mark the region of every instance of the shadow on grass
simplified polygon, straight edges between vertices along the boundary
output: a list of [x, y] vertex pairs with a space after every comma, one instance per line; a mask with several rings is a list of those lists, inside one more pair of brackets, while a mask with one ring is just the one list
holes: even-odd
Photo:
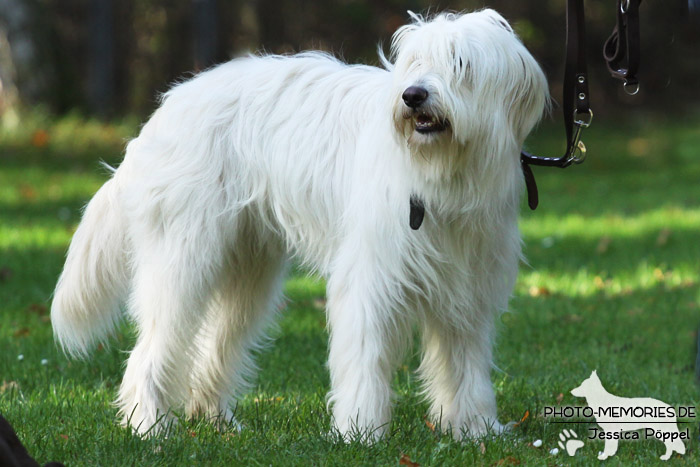
[[62, 197], [60, 200], [48, 202], [32, 203], [27, 203], [20, 205], [4, 203], [0, 202], [0, 222], [9, 225], [13, 225], [17, 226], [20, 222], [26, 225], [39, 225], [56, 224], [57, 228], [60, 224], [67, 229], [72, 229], [79, 221], [82, 215], [82, 210], [89, 200], [82, 197], [68, 198]]
[[521, 265], [521, 273], [535, 273], [556, 276], [574, 276], [577, 272], [584, 271], [594, 275], [602, 275], [603, 279], [614, 278], [621, 275], [633, 275], [641, 268], [683, 268], [688, 271], [695, 271], [700, 257], [700, 231], [693, 228], [685, 228], [671, 227], [663, 244], [659, 244], [660, 235], [666, 236], [659, 231], [643, 235], [636, 235], [617, 238], [614, 234], [603, 240], [587, 236], [570, 234], [557, 237], [555, 243], [550, 247], [543, 246], [542, 238], [529, 240], [523, 248], [529, 265]]

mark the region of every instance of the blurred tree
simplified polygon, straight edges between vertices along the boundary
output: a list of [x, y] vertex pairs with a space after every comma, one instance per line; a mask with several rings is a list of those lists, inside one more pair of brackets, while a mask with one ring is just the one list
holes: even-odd
[[[312, 49], [327, 50], [349, 61], [377, 64], [376, 44], [381, 41], [386, 51], [392, 32], [409, 20], [406, 10], [431, 13], [442, 10], [471, 10], [487, 6], [497, 9], [507, 18], [542, 65], [550, 81], [553, 97], [559, 98], [564, 55], [565, 0], [530, 0], [522, 2], [503, 0], [441, 0], [439, 10], [431, 0], [118, 0], [0, 0], [0, 27], [4, 25], [12, 58], [17, 70], [16, 84], [22, 99], [27, 103], [43, 102], [58, 112], [78, 108], [97, 113], [110, 110], [110, 101], [117, 112], [149, 113], [156, 105], [157, 95], [179, 79], [245, 51], [283, 53]], [[609, 78], [601, 55], [603, 43], [614, 27], [616, 6], [614, 0], [585, 0], [589, 38], [588, 49], [591, 77], [592, 104], [598, 115], [630, 107], [663, 110], [693, 110], [698, 104], [698, 94], [692, 91], [700, 78], [700, 64], [696, 48], [700, 40], [700, 27], [688, 21], [688, 0], [646, 1], [641, 4], [642, 38], [641, 93], [632, 100], [623, 93], [620, 85]]]
[[112, 0], [91, 0], [90, 5], [90, 23], [88, 73], [88, 92], [90, 108], [93, 113], [102, 116], [108, 116], [113, 113], [112, 102], [114, 95], [114, 37]]
[[3, 117], [6, 113], [10, 112], [15, 108], [18, 98], [16, 84], [15, 86], [16, 73], [13, 60], [11, 54], [6, 32], [4, 28], [0, 25], [0, 117]]
[[49, 68], [41, 65], [41, 56], [37, 40], [43, 39], [33, 33], [37, 30], [35, 4], [20, 0], [1, 0], [0, 6], [0, 96], [6, 108], [15, 103], [20, 91], [22, 98], [30, 102], [39, 101], [49, 86]]
[[217, 4], [216, 0], [193, 0], [194, 18], [195, 27], [194, 28], [194, 65], [196, 70], [202, 70], [215, 63], [217, 40], [217, 11]]

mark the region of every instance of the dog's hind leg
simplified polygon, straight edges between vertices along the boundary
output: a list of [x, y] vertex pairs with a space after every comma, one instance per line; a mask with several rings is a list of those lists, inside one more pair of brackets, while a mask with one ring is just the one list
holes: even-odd
[[[221, 243], [216, 237], [195, 229], [185, 230], [174, 228], [169, 233], [155, 229], [149, 235], [143, 234], [134, 258], [134, 283], [129, 305], [129, 313], [136, 323], [138, 330], [137, 342], [129, 358], [117, 401], [125, 425], [129, 424], [140, 434], [159, 432], [173, 417], [169, 410], [178, 406], [187, 391], [191, 356], [188, 355], [189, 345], [195, 336], [211, 294], [212, 285], [217, 281], [220, 270], [221, 253], [216, 245]], [[177, 236], [176, 232], [188, 232], [188, 236]]]
[[483, 323], [476, 329], [460, 329], [427, 317], [424, 323], [422, 341], [423, 355], [419, 373], [425, 384], [425, 393], [431, 402], [430, 414], [434, 422], [439, 424], [443, 430], [452, 430], [452, 435], [457, 439], [480, 436], [490, 432], [498, 434], [503, 429], [497, 419], [496, 401], [490, 377], [492, 357], [491, 344], [491, 324]]
[[249, 235], [246, 241], [233, 256], [226, 268], [226, 273], [209, 307], [205, 321], [194, 343], [194, 361], [186, 410], [188, 416], [203, 415], [222, 423], [235, 422], [230, 406], [235, 397], [247, 386], [255, 369], [252, 353], [259, 346], [266, 330], [280, 309], [286, 258], [281, 247], [270, 242], [252, 247]]

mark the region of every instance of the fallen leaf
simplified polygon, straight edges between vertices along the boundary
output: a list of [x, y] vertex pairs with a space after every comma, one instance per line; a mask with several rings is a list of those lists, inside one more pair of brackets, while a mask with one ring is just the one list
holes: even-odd
[[31, 333], [30, 332], [29, 328], [23, 327], [24, 328], [17, 329], [13, 334], [14, 337], [25, 337], [29, 335]]
[[64, 434], [59, 434], [58, 436], [64, 440], [68, 441], [67, 440], [69, 439], [68, 435]]
[[3, 381], [3, 382], [0, 386], [0, 394], [8, 391], [14, 389], [18, 389], [19, 387], [18, 383], [15, 381]]
[[35, 188], [31, 186], [26, 184], [22, 184], [19, 188], [20, 195], [23, 199], [28, 200], [32, 200], [36, 199], [37, 195]]
[[529, 295], [532, 297], [547, 296], [551, 295], [551, 293], [549, 289], [545, 287], [532, 286], [529, 290]]
[[279, 396], [275, 397], [265, 398], [254, 398], [254, 402], [256, 403], [265, 402], [279, 402], [283, 400], [283, 397]]
[[404, 465], [410, 467], [420, 467], [420, 463], [413, 462], [407, 454], [402, 454], [399, 460], [399, 465]]
[[427, 416], [424, 416], [424, 420], [426, 425], [431, 431], [435, 431], [435, 425], [428, 420]]
[[485, 454], [486, 448], [486, 447], [484, 442], [481, 442], [479, 446], [480, 451], [482, 455]]
[[190, 431], [190, 433], [189, 433], [191, 437], [196, 437], [197, 435], [198, 434], [194, 431]]
[[605, 286], [605, 281], [599, 276], [595, 276], [594, 279], [594, 283], [597, 288], [604, 288]]
[[31, 143], [34, 147], [41, 148], [45, 147], [48, 143], [50, 138], [48, 132], [42, 129], [39, 129], [34, 132]]
[[559, 393], [556, 398], [557, 404], [561, 404], [562, 400], [563, 402], [564, 395], [563, 393]]
[[28, 310], [30, 312], [36, 313], [40, 315], [46, 315], [48, 312], [48, 308], [46, 304], [40, 303], [33, 303], [29, 305]]
[[646, 156], [650, 153], [651, 147], [650, 140], [646, 138], [638, 137], [629, 140], [627, 149], [631, 156], [636, 157], [642, 157]]
[[602, 236], [604, 237], [601, 237], [598, 244], [596, 248], [596, 253], [601, 254], [605, 253], [608, 249], [611, 243], [611, 237], [607, 236]]
[[518, 465], [520, 465], [521, 461], [516, 458], [512, 456], [509, 456], [502, 459], [501, 459], [494, 464], [497, 466]]
[[516, 427], [523, 423], [529, 416], [530, 415], [529, 410], [526, 410], [526, 411], [520, 421], [517, 422], [512, 426]]
[[669, 228], [665, 228], [660, 231], [656, 241], [656, 245], [659, 246], [663, 246], [667, 244], [670, 236], [671, 235], [671, 231]]
[[0, 266], [0, 282], [5, 282], [11, 278], [13, 274], [13, 273], [12, 269], [6, 266], [2, 266], [1, 268]]

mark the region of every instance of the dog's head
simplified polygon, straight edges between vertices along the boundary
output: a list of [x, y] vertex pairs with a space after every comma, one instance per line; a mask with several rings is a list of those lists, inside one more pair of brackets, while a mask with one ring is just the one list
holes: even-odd
[[393, 118], [399, 137], [415, 148], [428, 148], [434, 145], [453, 145], [477, 149], [485, 145], [506, 144], [520, 148], [526, 136], [538, 122], [549, 102], [547, 81], [540, 67], [518, 38], [506, 20], [494, 11], [489, 9], [469, 14], [442, 13], [428, 20], [412, 13], [413, 23], [402, 27], [394, 34], [392, 41], [392, 63], [384, 62], [394, 75]]

